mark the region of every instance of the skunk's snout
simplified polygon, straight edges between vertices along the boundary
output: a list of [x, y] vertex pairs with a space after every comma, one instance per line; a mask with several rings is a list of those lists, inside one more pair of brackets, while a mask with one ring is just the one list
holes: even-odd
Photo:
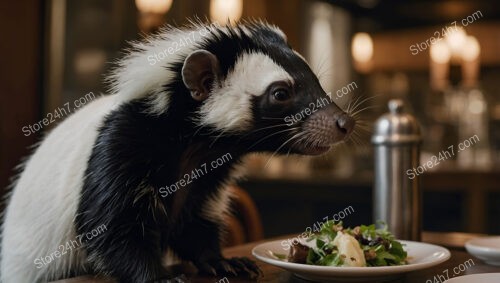
[[343, 141], [352, 133], [355, 125], [355, 120], [346, 113], [340, 110], [341, 111], [324, 110], [326, 111], [319, 111], [311, 116], [305, 124], [305, 128], [309, 133], [313, 134], [318, 143], [324, 145], [331, 145]]
[[355, 120], [350, 116], [346, 113], [341, 113], [337, 118], [335, 123], [338, 133], [339, 136], [342, 136], [342, 139], [346, 139], [352, 132], [354, 128], [355, 124]]
[[296, 146], [300, 153], [314, 155], [321, 154], [329, 150], [331, 146], [348, 138], [353, 131], [355, 126], [355, 121], [351, 116], [339, 109], [332, 107], [332, 108], [319, 111], [310, 116], [303, 125], [304, 132], [307, 133], [308, 138], [306, 139], [300, 144]]

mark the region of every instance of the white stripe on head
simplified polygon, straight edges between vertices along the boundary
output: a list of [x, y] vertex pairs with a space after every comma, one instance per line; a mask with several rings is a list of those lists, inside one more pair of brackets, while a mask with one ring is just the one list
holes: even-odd
[[259, 52], [248, 52], [239, 56], [234, 67], [228, 74], [226, 78], [222, 83], [221, 87], [215, 86], [210, 96], [201, 107], [199, 111], [200, 117], [198, 122], [203, 125], [209, 125], [215, 127], [216, 129], [231, 132], [240, 132], [248, 129], [252, 126], [253, 118], [252, 120], [251, 104], [252, 96], [258, 96], [262, 95], [270, 84], [277, 81], [287, 81], [293, 85], [293, 79], [282, 67], [277, 64], [268, 56]]
[[199, 45], [205, 40], [205, 37], [211, 36], [206, 26], [198, 25], [185, 29], [180, 29], [169, 26], [162, 29], [161, 32], [148, 38], [141, 42], [137, 42], [133, 43], [126, 56], [117, 62], [117, 66], [107, 79], [110, 84], [111, 92], [119, 94], [116, 98], [118, 104], [124, 102], [147, 97], [150, 106], [147, 111], [149, 114], [156, 115], [164, 113], [168, 110], [171, 94], [164, 90], [164, 85], [170, 82], [176, 77], [176, 73], [170, 69], [166, 67], [184, 58], [194, 50], [199, 49]]

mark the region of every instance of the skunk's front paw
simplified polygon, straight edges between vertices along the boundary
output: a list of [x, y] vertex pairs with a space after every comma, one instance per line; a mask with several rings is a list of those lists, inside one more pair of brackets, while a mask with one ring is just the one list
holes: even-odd
[[243, 257], [237, 258], [236, 257], [227, 259], [223, 258], [212, 260], [202, 261], [193, 263], [198, 269], [200, 273], [202, 273], [217, 276], [243, 276], [248, 277], [254, 279], [258, 277], [262, 272], [255, 262], [247, 258]]

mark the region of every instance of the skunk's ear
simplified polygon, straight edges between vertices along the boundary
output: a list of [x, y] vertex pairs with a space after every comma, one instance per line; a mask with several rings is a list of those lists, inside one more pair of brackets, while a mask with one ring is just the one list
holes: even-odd
[[185, 85], [190, 91], [192, 98], [198, 101], [202, 101], [206, 99], [212, 89], [214, 82], [218, 80], [220, 71], [219, 62], [216, 56], [210, 52], [205, 50], [196, 50], [187, 56], [182, 67], [182, 78]]

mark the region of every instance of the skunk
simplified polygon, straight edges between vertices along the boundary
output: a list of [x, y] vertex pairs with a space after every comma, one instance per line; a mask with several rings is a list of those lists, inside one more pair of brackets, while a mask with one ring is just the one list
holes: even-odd
[[[304, 58], [290, 47], [283, 32], [276, 27], [261, 21], [250, 21], [231, 26], [223, 26], [194, 22], [183, 28], [166, 27], [155, 35], [134, 43], [109, 76], [110, 94], [101, 96], [72, 114], [50, 132], [27, 161], [11, 193], [3, 220], [1, 246], [1, 282], [8, 283], [45, 282], [89, 273], [110, 276], [122, 282], [152, 282], [173, 276], [166, 271], [163, 260], [167, 253], [194, 264], [200, 272], [219, 275], [236, 275], [255, 276], [259, 271], [255, 263], [247, 258], [223, 258], [219, 244], [230, 199], [226, 184], [231, 182], [242, 157], [250, 152], [267, 152], [317, 155], [328, 151], [331, 146], [346, 139], [354, 128], [355, 120], [330, 100]], [[287, 123], [300, 112], [301, 118]]]

